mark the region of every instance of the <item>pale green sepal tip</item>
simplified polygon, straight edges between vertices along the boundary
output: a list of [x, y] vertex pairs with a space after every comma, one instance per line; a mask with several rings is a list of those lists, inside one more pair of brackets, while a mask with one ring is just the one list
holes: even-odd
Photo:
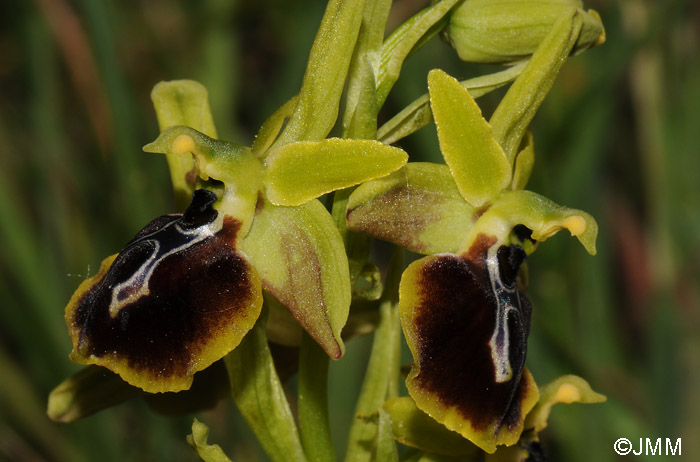
[[221, 447], [217, 444], [209, 444], [207, 441], [209, 434], [209, 428], [204, 424], [195, 418], [192, 427], [192, 433], [186, 438], [189, 445], [193, 447], [202, 461], [205, 462], [231, 462], [231, 459], [226, 456]]
[[329, 192], [353, 186], [369, 180], [387, 175], [404, 165], [409, 157], [403, 150], [372, 140], [364, 140], [331, 138], [319, 141], [296, 142], [284, 145], [273, 149], [265, 160], [264, 182], [268, 199], [275, 205], [293, 206], [302, 204]]
[[511, 182], [511, 165], [494, 137], [488, 122], [482, 117], [481, 110], [465, 88], [456, 79], [437, 69], [431, 71], [428, 76], [429, 91], [432, 110], [437, 129], [440, 148], [464, 199], [472, 205], [478, 207], [493, 199]]

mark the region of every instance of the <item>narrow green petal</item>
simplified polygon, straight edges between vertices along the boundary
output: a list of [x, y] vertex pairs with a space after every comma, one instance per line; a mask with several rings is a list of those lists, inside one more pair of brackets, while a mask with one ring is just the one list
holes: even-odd
[[470, 456], [483, 453], [480, 449], [458, 433], [449, 429], [429, 416], [417, 407], [412, 398], [408, 397], [400, 397], [386, 402], [382, 407], [390, 416], [395, 439], [405, 445], [420, 449], [426, 452], [450, 456]]
[[338, 358], [343, 355], [344, 347], [339, 333], [347, 320], [351, 296], [348, 263], [341, 238], [331, 217], [321, 203], [315, 200], [298, 207], [279, 207], [266, 201], [259, 207], [249, 234], [242, 242], [242, 250], [250, 259], [263, 281], [263, 287], [288, 309], [297, 320], [331, 357]]
[[207, 462], [231, 462], [231, 459], [227, 457], [221, 448], [218, 444], [209, 444], [207, 441], [209, 434], [209, 428], [195, 418], [192, 427], [192, 433], [187, 436], [187, 441], [195, 450], [202, 461]]
[[441, 150], [462, 195], [473, 206], [478, 207], [497, 196], [509, 183], [511, 178], [511, 167], [503, 152], [491, 133], [491, 128], [481, 114], [481, 110], [465, 88], [455, 79], [439, 70], [429, 72], [428, 81], [431, 106], [437, 129]]
[[372, 140], [356, 140], [333, 138], [314, 142], [297, 142], [288, 144], [275, 149], [266, 157], [264, 178], [268, 199], [275, 205], [300, 205], [326, 193], [356, 185], [369, 180], [387, 175], [406, 163], [408, 156], [403, 150]]
[[525, 188], [529, 179], [535, 162], [534, 139], [532, 132], [528, 131], [523, 141], [520, 152], [516, 155], [513, 173], [513, 178], [511, 186], [511, 190], [520, 190]]
[[258, 157], [264, 157], [269, 147], [273, 144], [279, 133], [284, 123], [293, 113], [298, 101], [298, 96], [294, 96], [274, 112], [263, 124], [256, 135], [252, 148], [253, 153]]
[[534, 192], [523, 190], [517, 191], [505, 191], [477, 221], [462, 245], [459, 253], [467, 252], [473, 243], [482, 235], [494, 236], [498, 242], [506, 243], [510, 241], [510, 235], [514, 227], [522, 224], [532, 232], [530, 237], [537, 242], [544, 241], [562, 229], [566, 229], [579, 240], [589, 254], [595, 255], [596, 251], [595, 245], [598, 229], [596, 221], [586, 212], [561, 206], [546, 198]]
[[472, 225], [473, 208], [461, 196], [447, 166], [429, 163], [409, 163], [401, 169], [386, 177], [364, 183], [353, 192], [348, 202], [347, 221], [350, 230], [367, 234], [396, 244], [418, 253], [428, 254], [457, 251]]
[[540, 400], [532, 411], [528, 414], [525, 425], [529, 429], [534, 429], [535, 432], [539, 432], [546, 428], [548, 419], [553, 406], [558, 403], [601, 403], [606, 401], [606, 397], [593, 391], [589, 384], [583, 379], [574, 375], [566, 375], [560, 377], [545, 385], [540, 390]]

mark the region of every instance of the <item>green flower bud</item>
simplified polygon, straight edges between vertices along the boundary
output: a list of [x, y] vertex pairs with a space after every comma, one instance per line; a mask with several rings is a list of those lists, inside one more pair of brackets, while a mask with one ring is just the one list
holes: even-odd
[[463, 61], [490, 63], [511, 63], [528, 58], [535, 50], [559, 16], [575, 8], [583, 19], [583, 24], [572, 54], [576, 54], [605, 42], [605, 32], [599, 14], [593, 10], [584, 11], [580, 0], [466, 0], [451, 13], [445, 36]]

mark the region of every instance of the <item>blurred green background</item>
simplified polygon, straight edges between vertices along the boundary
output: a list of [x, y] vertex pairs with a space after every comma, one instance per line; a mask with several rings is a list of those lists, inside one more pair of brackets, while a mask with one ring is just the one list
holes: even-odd
[[[159, 417], [138, 399], [70, 425], [53, 424], [44, 414], [49, 390], [79, 368], [67, 361], [70, 345], [62, 311], [76, 285], [95, 272], [102, 258], [117, 251], [152, 217], [175, 211], [164, 158], [140, 150], [158, 134], [149, 89], [160, 80], [193, 78], [207, 85], [220, 137], [247, 145], [267, 115], [299, 90], [308, 51], [325, 3], [319, 0], [200, 1], [134, 0], [5, 0], [0, 3], [0, 419], [0, 461], [196, 461], [185, 441], [193, 417]], [[538, 158], [529, 188], [565, 205], [590, 211], [600, 223], [599, 255], [590, 258], [575, 241], [561, 234], [542, 245], [529, 261], [530, 283], [528, 294], [534, 306], [528, 366], [541, 384], [563, 373], [579, 374], [610, 399], [604, 405], [557, 406], [542, 437], [551, 461], [617, 461], [612, 445], [617, 438], [682, 438], [682, 455], [667, 460], [700, 460], [700, 193], [700, 3], [694, 0], [592, 0], [585, 5], [600, 12], [607, 30], [607, 43], [567, 62], [553, 91], [533, 123]], [[382, 116], [387, 118], [425, 91], [427, 70], [438, 66], [463, 79], [496, 69], [461, 64], [447, 45], [436, 40], [409, 60]], [[342, 450], [371, 338], [351, 340], [347, 357], [331, 366], [331, 394], [334, 436]], [[198, 416], [212, 427], [212, 439], [237, 461], [261, 460], [255, 443], [229, 400]], [[399, 143], [417, 160], [440, 160], [434, 128], [428, 127]], [[392, 28], [424, 6], [424, 1], [398, 0], [388, 27]], [[486, 114], [495, 106], [501, 93], [482, 99]], [[665, 461], [666, 457], [638, 457], [634, 460]]]

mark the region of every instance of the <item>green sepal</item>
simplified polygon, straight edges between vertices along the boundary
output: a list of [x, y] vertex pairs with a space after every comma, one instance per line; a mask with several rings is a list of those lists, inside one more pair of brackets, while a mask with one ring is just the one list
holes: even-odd
[[447, 166], [429, 163], [409, 163], [401, 169], [386, 177], [364, 183], [353, 192], [348, 202], [347, 221], [350, 230], [365, 233], [371, 236], [391, 242], [418, 253], [428, 254], [457, 251], [471, 227], [474, 208], [463, 199]]
[[502, 148], [508, 160], [512, 164], [523, 137], [536, 112], [551, 88], [561, 67], [572, 50], [581, 29], [583, 20], [581, 14], [573, 8], [560, 16], [535, 51], [521, 74], [513, 83], [506, 94], [497, 107], [489, 121], [493, 131], [493, 136]]
[[291, 312], [301, 325], [324, 349], [330, 356], [337, 359], [343, 355], [344, 347], [339, 333], [347, 320], [351, 298], [348, 263], [341, 238], [330, 215], [319, 201], [315, 200], [297, 207], [281, 207], [264, 200], [259, 206], [249, 234], [242, 242], [241, 249], [249, 258], [263, 281], [263, 287]]
[[[531, 239], [537, 242], [542, 242], [563, 229], [568, 229], [572, 235], [577, 238], [589, 254], [595, 255], [596, 251], [595, 245], [598, 229], [596, 221], [586, 212], [561, 206], [546, 198], [534, 192], [523, 190], [517, 191], [504, 191], [500, 197], [484, 212], [471, 229], [460, 249], [459, 254], [467, 253], [472, 245], [481, 235], [492, 236], [496, 238], [496, 242], [502, 244], [510, 244], [512, 229], [518, 225], [523, 225], [531, 231]], [[524, 248], [529, 253], [533, 249]]]
[[470, 457], [482, 453], [480, 449], [458, 433], [449, 429], [429, 416], [417, 407], [412, 398], [408, 397], [400, 397], [385, 402], [382, 409], [389, 414], [392, 424], [394, 438], [401, 443], [411, 447], [417, 448], [426, 452], [450, 456], [465, 456]]
[[[213, 120], [208, 99], [208, 92], [202, 84], [191, 80], [175, 80], [156, 84], [151, 93], [151, 97], [155, 110], [160, 130], [162, 131], [171, 126], [178, 125], [185, 125], [193, 128], [213, 138], [217, 138], [217, 132]], [[177, 203], [180, 209], [184, 209], [188, 204], [195, 186], [193, 175], [188, 175], [194, 168], [194, 163], [192, 157], [169, 154], [167, 159]]]
[[520, 190], [524, 189], [531, 175], [535, 160], [534, 142], [534, 138], [531, 131], [527, 131], [522, 144], [521, 149], [516, 156], [513, 171], [513, 177], [510, 189], [515, 190]]
[[91, 365], [80, 370], [66, 379], [49, 393], [47, 413], [50, 419], [56, 422], [70, 423], [143, 394], [142, 390], [129, 384], [121, 379], [118, 375], [102, 367]]
[[277, 374], [265, 332], [267, 313], [265, 307], [255, 326], [246, 336], [238, 347], [225, 357], [225, 361], [231, 386], [232, 396], [239, 410], [258, 440], [260, 444], [272, 462], [306, 462], [297, 427], [283, 387]]
[[534, 429], [535, 432], [539, 432], [546, 428], [548, 419], [553, 406], [558, 403], [601, 403], [606, 401], [606, 397], [592, 390], [587, 381], [575, 375], [566, 375], [557, 378], [540, 388], [540, 400], [530, 413], [527, 416], [525, 423], [525, 429]]
[[198, 131], [186, 126], [174, 126], [162, 131], [155, 141], [143, 147], [145, 152], [184, 156], [193, 155], [199, 176], [204, 180], [214, 179], [224, 183], [224, 194], [220, 201], [215, 205], [216, 209], [241, 221], [240, 237], [246, 235], [252, 220], [259, 193], [262, 187], [262, 162], [257, 159], [249, 148], [225, 141], [214, 139]]
[[298, 101], [298, 96], [294, 96], [274, 112], [263, 124], [260, 128], [255, 138], [251, 149], [256, 156], [260, 158], [265, 156], [270, 146], [273, 144], [285, 122], [293, 113]]
[[428, 76], [428, 82], [431, 106], [437, 129], [441, 151], [462, 195], [471, 205], [478, 207], [497, 196], [511, 181], [511, 167], [500, 146], [493, 137], [489, 123], [481, 116], [481, 110], [465, 88], [455, 79], [440, 70], [432, 70]]
[[387, 175], [406, 163], [408, 156], [403, 150], [372, 140], [356, 140], [331, 138], [320, 141], [290, 143], [272, 150], [265, 160], [264, 182], [267, 189], [267, 197], [273, 204], [293, 206], [302, 204], [329, 192], [353, 186], [372, 179]]
[[[429, 95], [426, 93], [412, 102], [378, 129], [376, 139], [386, 144], [392, 144], [416, 131], [432, 122], [433, 118], [430, 106]], [[468, 90], [470, 95], [475, 98], [485, 95], [513, 81], [525, 67], [525, 62], [495, 73], [460, 81], [461, 85]]]
[[196, 452], [200, 459], [204, 462], [231, 462], [231, 459], [227, 457], [221, 448], [218, 444], [209, 444], [207, 441], [209, 434], [209, 428], [204, 424], [196, 419], [193, 420], [192, 433], [187, 436], [187, 442]]

